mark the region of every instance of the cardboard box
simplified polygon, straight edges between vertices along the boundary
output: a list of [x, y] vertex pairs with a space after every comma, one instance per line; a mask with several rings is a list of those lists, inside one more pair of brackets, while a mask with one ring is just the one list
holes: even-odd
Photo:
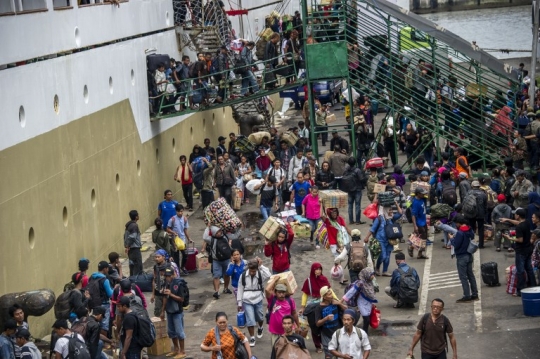
[[167, 323], [166, 319], [162, 320], [158, 317], [152, 317], [151, 320], [154, 325], [156, 332], [156, 338], [167, 338], [168, 336], [167, 327]]
[[243, 192], [241, 189], [234, 187], [232, 191], [232, 199], [233, 209], [236, 210], [240, 210], [241, 208], [243, 197]]
[[215, 190], [213, 191], [214, 195], [214, 200], [218, 200], [220, 198], [219, 191], [217, 190]]
[[171, 352], [172, 342], [168, 337], [164, 338], [156, 338], [155, 342], [154, 343], [147, 351], [149, 355], [158, 356], [164, 355], [165, 354]]
[[374, 193], [378, 193], [385, 192], [386, 190], [386, 186], [385, 184], [381, 184], [377, 183], [376, 185], [375, 183], [374, 189]]
[[260, 234], [270, 241], [275, 241], [279, 232], [280, 231], [285, 228], [285, 222], [282, 220], [278, 218], [274, 217], [269, 217], [265, 222], [259, 231]]
[[335, 114], [331, 114], [326, 117], [326, 123], [329, 124], [330, 124], [336, 121], [337, 120]]
[[348, 193], [344, 192], [340, 190], [324, 190], [319, 192], [319, 195], [322, 201], [325, 208], [346, 208], [348, 205]]
[[289, 272], [285, 272], [274, 275], [270, 278], [273, 278], [277, 276], [280, 277], [276, 284], [283, 284], [287, 287], [287, 291], [290, 295], [294, 294], [294, 293], [297, 288], [297, 283], [295, 279], [294, 275], [292, 271], [287, 271]]
[[210, 270], [210, 264], [208, 260], [208, 256], [207, 255], [203, 253], [199, 253], [196, 257], [197, 265], [197, 269], [200, 270]]
[[295, 223], [292, 226], [293, 231], [296, 238], [309, 238], [311, 234], [311, 226], [308, 224]]

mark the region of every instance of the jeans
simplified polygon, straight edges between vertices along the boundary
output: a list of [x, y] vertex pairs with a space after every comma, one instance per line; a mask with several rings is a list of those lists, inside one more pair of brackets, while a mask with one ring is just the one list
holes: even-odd
[[360, 190], [356, 190], [356, 191], [348, 193], [348, 207], [349, 223], [353, 223], [353, 206], [355, 205], [356, 214], [355, 219], [356, 217], [356, 222], [360, 222], [361, 204], [362, 191]]
[[464, 297], [470, 297], [472, 292], [472, 296], [477, 296], [478, 292], [476, 280], [473, 271], [473, 254], [466, 254], [457, 256], [457, 262], [456, 260], [458, 275], [462, 285]]
[[484, 246], [484, 219], [480, 219], [468, 218], [468, 219], [473, 230], [475, 232], [478, 228], [479, 246], [481, 248], [485, 247]]
[[[310, 241], [313, 241], [314, 232], [316, 231], [317, 227], [318, 224], [321, 219], [320, 218], [318, 219], [306, 219], [308, 220], [311, 227], [311, 232]], [[320, 239], [316, 238], [316, 245], [320, 245], [319, 240]]]
[[349, 273], [350, 283], [353, 283], [357, 281], [358, 280], [358, 276], [360, 272], [354, 271], [350, 269], [349, 268]]
[[201, 190], [201, 197], [203, 209], [207, 207], [210, 203], [214, 201], [214, 192], [212, 191], [207, 191], [203, 190], [202, 192]]
[[[518, 279], [517, 288], [518, 294], [523, 289], [527, 287], [531, 287], [536, 286], [536, 281], [531, 261], [532, 253], [533, 251], [532, 248], [522, 251], [515, 251], [515, 257], [516, 275]], [[525, 283], [524, 272], [527, 276], [527, 283]]]
[[177, 313], [172, 314], [167, 312], [167, 322], [168, 336], [172, 339], [177, 338], [181, 340], [185, 339], [184, 324], [184, 313], [183, 312]]
[[218, 190], [220, 195], [220, 197], [224, 197], [229, 206], [232, 206], [232, 186], [228, 185], [217, 185]]
[[266, 207], [262, 205], [261, 204], [260, 209], [263, 219], [264, 220], [266, 221], [269, 217], [271, 213], [272, 207]]
[[136, 275], [142, 272], [143, 270], [142, 256], [141, 253], [140, 248], [130, 248], [128, 252], [128, 257], [130, 261], [130, 276]]
[[182, 185], [183, 194], [188, 208], [193, 208], [193, 185], [191, 182], [190, 184]]
[[449, 233], [453, 235], [456, 233], [457, 233], [457, 229], [452, 226], [446, 224], [442, 224], [442, 222], [440, 225], [435, 228], [437, 228], [443, 231], [444, 241], [444, 245], [447, 246], [451, 243], [450, 242], [448, 236]]
[[99, 340], [97, 350], [95, 357], [91, 358], [92, 359], [108, 359], [108, 357], [103, 351], [104, 342], [101, 340]]
[[246, 94], [250, 89], [252, 93], [258, 92], [259, 90], [259, 86], [258, 88], [257, 82], [251, 70], [247, 70], [242, 76], [242, 81], [241, 94], [242, 96]]
[[393, 245], [391, 245], [385, 240], [379, 240], [379, 242], [381, 246], [381, 253], [377, 261], [376, 265], [376, 269], [379, 270], [381, 263], [383, 264], [383, 272], [387, 272], [388, 270], [389, 265], [390, 261], [390, 257], [393, 249]]

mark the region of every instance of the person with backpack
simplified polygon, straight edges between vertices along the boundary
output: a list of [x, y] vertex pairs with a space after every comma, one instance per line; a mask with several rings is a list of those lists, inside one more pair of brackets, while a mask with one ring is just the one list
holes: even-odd
[[164, 274], [165, 270], [171, 267], [171, 265], [167, 260], [167, 253], [163, 250], [158, 250], [154, 255], [155, 264], [153, 268], [152, 290], [152, 294], [150, 300], [151, 303], [154, 303], [154, 316], [159, 317], [163, 319], [165, 317], [164, 308], [164, 297], [165, 281]]
[[56, 319], [63, 319], [68, 320], [72, 318], [80, 317], [81, 313], [88, 307], [88, 302], [90, 298], [88, 291], [82, 289], [82, 279], [83, 275], [82, 272], [77, 272], [72, 275], [71, 283], [76, 287], [66, 291], [59, 295], [55, 303], [54, 311]]
[[106, 261], [100, 261], [98, 265], [98, 271], [92, 274], [88, 285], [86, 289], [90, 296], [88, 303], [89, 303], [89, 309], [100, 306], [106, 310], [104, 317], [100, 324], [104, 335], [108, 334], [109, 328], [110, 312], [109, 307], [110, 309], [109, 299], [112, 297], [113, 289], [107, 276], [109, 271], [109, 263]]
[[464, 200], [469, 191], [472, 189], [471, 184], [471, 183], [467, 177], [467, 173], [462, 172], [460, 173], [459, 174], [459, 186], [458, 184], [459, 190], [460, 201], [462, 204]]
[[480, 181], [473, 181], [471, 185], [472, 188], [465, 198], [462, 204], [462, 213], [472, 227], [473, 232], [477, 231], [479, 238], [479, 249], [484, 248], [484, 221], [487, 210], [487, 196], [485, 192], [480, 189]]
[[[180, 204], [177, 204], [175, 207], [176, 214], [169, 219], [167, 226], [167, 231], [173, 238], [177, 236], [184, 242], [185, 246], [183, 250], [176, 249], [176, 251], [173, 251], [173, 257], [175, 261], [179, 266], [183, 275], [188, 275], [188, 271], [185, 267], [188, 258], [186, 249], [189, 243], [193, 243], [193, 241], [191, 240], [188, 232], [189, 224], [187, 217], [183, 215], [184, 211], [184, 207]], [[182, 257], [181, 262], [179, 257], [181, 252]]]
[[385, 207], [379, 206], [379, 216], [374, 221], [369, 232], [364, 239], [364, 243], [369, 243], [370, 237], [374, 236], [380, 244], [381, 250], [381, 254], [377, 260], [375, 268], [375, 273], [377, 276], [381, 275], [380, 267], [382, 263], [382, 276], [390, 277], [391, 275], [388, 271], [391, 253], [395, 244], [390, 244], [390, 242], [385, 229], [395, 226], [403, 213], [401, 207], [396, 202], [397, 208], [397, 213], [394, 213], [393, 207]]
[[172, 340], [174, 347], [173, 353], [175, 359], [182, 359], [186, 357], [184, 343], [185, 339], [184, 324], [184, 307], [189, 306], [189, 291], [186, 282], [180, 278], [175, 278], [175, 273], [171, 268], [167, 268], [164, 273], [165, 281], [166, 283], [164, 292], [165, 298], [165, 309], [167, 316], [168, 337]]
[[370, 323], [370, 317], [374, 303], [378, 303], [375, 292], [375, 275], [372, 268], [366, 267], [359, 273], [358, 278], [346, 291], [344, 296], [342, 297], [341, 301], [345, 303], [349, 306], [358, 308], [358, 310], [363, 319], [363, 329], [367, 334]]
[[[277, 179], [273, 176], [267, 176], [266, 179], [261, 179], [259, 184], [255, 185], [253, 189], [260, 191], [260, 211], [264, 221], [268, 219], [271, 214], [273, 208], [276, 212], [279, 208], [279, 191], [277, 187]], [[264, 150], [261, 150], [261, 153], [264, 153]], [[266, 155], [263, 157], [267, 157]]]
[[141, 239], [141, 233], [139, 227], [137, 223], [139, 220], [139, 215], [137, 210], [131, 210], [129, 213], [130, 220], [125, 225], [124, 239], [124, 243], [125, 251], [128, 256], [130, 263], [130, 276], [137, 275], [143, 271], [143, 267], [141, 251], [142, 244]]
[[444, 303], [442, 299], [436, 298], [431, 301], [431, 313], [425, 313], [418, 323], [416, 332], [413, 338], [412, 343], [408, 351], [407, 355], [412, 358], [415, 346], [421, 339], [421, 350], [422, 358], [438, 358], [442, 359], [447, 357], [448, 343], [446, 337], [448, 335], [452, 349], [453, 355], [453, 359], [457, 359], [457, 342], [453, 332], [453, 328], [448, 318], [442, 314], [444, 307]]
[[343, 321], [343, 327], [334, 332], [328, 347], [330, 353], [336, 358], [359, 359], [366, 359], [369, 357], [371, 349], [370, 343], [366, 331], [355, 326], [356, 320], [356, 315], [355, 311], [351, 309], [344, 310], [342, 321]]
[[127, 296], [123, 296], [120, 300], [117, 305], [119, 312], [123, 317], [120, 328], [120, 337], [121, 349], [119, 359], [140, 359], [142, 350], [144, 346], [140, 344], [142, 333], [141, 334], [142, 326], [139, 318], [131, 308], [131, 299]]
[[510, 242], [503, 238], [502, 234], [510, 229], [510, 224], [500, 220], [506, 218], [511, 218], [512, 214], [512, 209], [506, 202], [506, 198], [504, 194], [498, 194], [497, 199], [498, 203], [493, 210], [491, 216], [491, 221], [493, 226], [494, 238], [494, 244], [497, 252], [501, 252], [501, 241], [504, 248], [511, 252], [515, 251], [510, 246]]
[[276, 274], [288, 271], [290, 270], [290, 256], [291, 258], [290, 250], [294, 237], [294, 231], [288, 222], [285, 229], [283, 229], [279, 232], [276, 240], [271, 242], [265, 239], [264, 253], [266, 257], [272, 257], [272, 274]]
[[484, 219], [487, 224], [491, 225], [491, 215], [494, 208], [497, 204], [497, 194], [490, 186], [491, 179], [487, 175], [489, 174], [485, 174], [477, 178], [480, 184], [480, 189], [485, 192], [487, 198], [486, 215]]
[[42, 355], [40, 351], [34, 343], [34, 342], [30, 340], [31, 336], [30, 332], [27, 329], [19, 328], [15, 334], [16, 341], [17, 345], [21, 348], [21, 359], [41, 359]]
[[479, 300], [477, 284], [473, 271], [473, 255], [469, 250], [470, 243], [474, 238], [474, 233], [469, 225], [467, 220], [461, 215], [457, 215], [454, 221], [458, 229], [452, 241], [456, 258], [457, 271], [463, 288], [463, 297], [457, 300], [456, 303], [467, 303], [473, 301]]
[[394, 306], [394, 308], [400, 308], [404, 306], [408, 308], [414, 308], [414, 303], [418, 302], [418, 289], [420, 286], [420, 279], [416, 270], [407, 264], [405, 260], [405, 254], [400, 252], [395, 254], [395, 260], [398, 267], [393, 271], [389, 286], [385, 288], [385, 293], [397, 302]]
[[[119, 329], [121, 324], [122, 318], [118, 311], [117, 304], [122, 296], [128, 296], [133, 299], [137, 301], [137, 305], [146, 311], [147, 305], [146, 299], [143, 293], [138, 286], [126, 278], [120, 281], [119, 285], [115, 287], [113, 291], [113, 295], [111, 299], [111, 321], [114, 317], [114, 322], [117, 329]], [[156, 317], [161, 317], [162, 312], [163, 308], [163, 300], [155, 301], [154, 312]]]
[[209, 251], [212, 265], [213, 285], [215, 291], [213, 295], [214, 299], [219, 299], [220, 278], [224, 278], [224, 287], [223, 294], [232, 294], [229, 288], [230, 277], [226, 273], [232, 254], [232, 250], [230, 246], [228, 237], [224, 234], [223, 230], [218, 227], [209, 225], [208, 229], [203, 237], [206, 242], [202, 252], [205, 252], [206, 245], [210, 247]]
[[206, 335], [200, 346], [202, 352], [211, 352], [212, 354], [211, 359], [237, 359], [236, 352], [238, 346], [242, 345], [248, 358], [252, 358], [252, 354], [250, 346], [246, 337], [239, 329], [228, 324], [228, 317], [226, 313], [221, 311], [216, 314], [216, 323], [215, 327], [209, 330]]
[[457, 231], [456, 226], [454, 222], [455, 217], [461, 212], [462, 208], [462, 204], [456, 204], [452, 210], [448, 214], [448, 215], [442, 218], [435, 219], [434, 214], [433, 216], [434, 211], [437, 207], [432, 207], [432, 220], [435, 220], [434, 227], [439, 230], [443, 231], [443, 249], [452, 249], [450, 238], [451, 236], [455, 235], [456, 231]]
[[[54, 323], [52, 327], [55, 333], [58, 337], [54, 347], [55, 359], [91, 359], [90, 354], [83, 338], [80, 334], [72, 332], [69, 328], [67, 321], [62, 319], [57, 319]], [[135, 359], [134, 357], [129, 359]]]
[[298, 316], [296, 309], [296, 304], [293, 298], [287, 291], [287, 286], [284, 284], [277, 284], [280, 278], [277, 276], [267, 282], [265, 293], [267, 301], [267, 316], [268, 330], [271, 335], [271, 342], [273, 346], [280, 336], [284, 334], [284, 330], [282, 324], [282, 319], [288, 315], [293, 317], [297, 327], [300, 327]]
[[270, 278], [271, 274], [270, 270], [262, 264], [262, 260], [258, 257], [248, 262], [248, 270], [242, 274], [238, 285], [237, 302], [238, 311], [244, 310], [246, 317], [246, 324], [250, 337], [249, 344], [252, 348], [256, 344], [255, 335], [255, 324], [258, 324], [257, 334], [257, 338], [262, 338], [263, 334], [263, 323], [264, 318], [263, 305], [265, 290], [262, 283]]
[[[349, 157], [345, 171], [342, 176], [340, 183], [340, 189], [343, 191], [348, 193], [348, 206], [349, 224], [353, 224], [355, 223], [358, 225], [365, 224], [365, 222], [360, 220], [361, 212], [361, 204], [362, 192], [365, 186], [366, 180], [365, 176], [362, 170], [356, 166], [357, 160], [353, 157]], [[354, 215], [354, 206], [356, 211], [356, 216], [352, 216]], [[357, 220], [353, 222], [353, 217]]]
[[288, 358], [305, 359], [311, 359], [311, 355], [307, 349], [305, 343], [304, 338], [300, 335], [296, 333], [294, 328], [295, 320], [291, 315], [285, 315], [282, 319], [281, 323], [283, 330], [283, 334], [279, 336], [272, 347], [272, 351], [270, 359]]
[[322, 345], [325, 353], [325, 358], [330, 358], [330, 353], [328, 347], [329, 344], [335, 331], [340, 329], [343, 325], [342, 319], [343, 313], [347, 308], [346, 305], [335, 298], [335, 294], [331, 288], [325, 286], [320, 289], [320, 293], [321, 301], [315, 310], [315, 322], [317, 326], [320, 329]]
[[[99, 359], [105, 356], [102, 352], [105, 340], [108, 344], [112, 344], [111, 340], [105, 337], [101, 338], [100, 323], [105, 316], [105, 309], [102, 307], [97, 307], [93, 309], [92, 314], [85, 318], [83, 323], [81, 323], [81, 327], [85, 327], [84, 331], [85, 331], [84, 335], [77, 330], [77, 322], [73, 324], [71, 330], [77, 332], [83, 336], [86, 342], [91, 358], [92, 359]], [[83, 321], [83, 317], [78, 320]]]
[[441, 174], [441, 181], [437, 183], [436, 187], [436, 191], [437, 197], [441, 199], [441, 203], [445, 203], [451, 207], [454, 207], [457, 203], [457, 197], [456, 186], [455, 182], [451, 180], [451, 173], [445, 170]]

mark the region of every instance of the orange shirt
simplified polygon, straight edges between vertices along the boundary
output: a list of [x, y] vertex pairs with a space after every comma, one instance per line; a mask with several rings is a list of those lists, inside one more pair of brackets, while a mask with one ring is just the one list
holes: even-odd
[[461, 158], [467, 165], [468, 167], [468, 162], [466, 157], [465, 156], [461, 156], [456, 159], [456, 169], [457, 169], [459, 173], [463, 173], [462, 172], [467, 174], [468, 177], [469, 175], [469, 169], [466, 169], [461, 166], [459, 162]]
[[[223, 356], [223, 359], [235, 359], [235, 339], [228, 329], [223, 335], [220, 335], [221, 352]], [[217, 342], [214, 330], [216, 328], [212, 328], [207, 334], [204, 340], [203, 339], [203, 344], [207, 346], [212, 346], [217, 345]], [[245, 335], [235, 327], [232, 328], [236, 333], [241, 343], [245, 340]], [[217, 359], [217, 354], [214, 350], [212, 353], [212, 359]]]

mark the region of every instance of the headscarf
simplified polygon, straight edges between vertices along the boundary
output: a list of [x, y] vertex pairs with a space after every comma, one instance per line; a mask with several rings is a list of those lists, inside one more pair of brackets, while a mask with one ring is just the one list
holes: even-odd
[[[310, 280], [306, 279], [304, 283], [302, 288], [302, 292], [312, 297], [316, 298], [320, 298], [320, 289], [325, 286], [330, 287], [330, 284], [328, 280], [322, 273], [322, 266], [319, 262], [314, 262], [311, 267], [309, 279]], [[316, 277], [315, 270], [321, 269], [321, 275]], [[310, 290], [310, 283], [311, 285], [311, 293]]]
[[223, 230], [220, 228], [216, 226], [212, 226], [210, 227], [211, 235], [215, 238], [220, 238], [224, 236], [218, 237], [216, 236], [217, 232], [221, 230], [223, 234]]
[[531, 192], [528, 194], [529, 204], [533, 204], [537, 206], [538, 207], [540, 207], [540, 195], [536, 192]]
[[389, 216], [388, 213], [389, 207], [387, 207], [379, 206], [379, 216], [381, 216], [386, 220], [391, 220], [393, 216]]
[[169, 255], [164, 249], [160, 249], [155, 252], [155, 255], [159, 255], [164, 257], [165, 259], [164, 263], [160, 265], [156, 264], [158, 269], [158, 271], [162, 271], [169, 267]]
[[372, 268], [366, 267], [360, 272], [358, 276], [359, 278], [357, 283], [359, 288], [360, 288], [362, 297], [367, 300], [371, 302], [377, 302], [375, 295], [375, 289], [371, 277], [374, 273]]

